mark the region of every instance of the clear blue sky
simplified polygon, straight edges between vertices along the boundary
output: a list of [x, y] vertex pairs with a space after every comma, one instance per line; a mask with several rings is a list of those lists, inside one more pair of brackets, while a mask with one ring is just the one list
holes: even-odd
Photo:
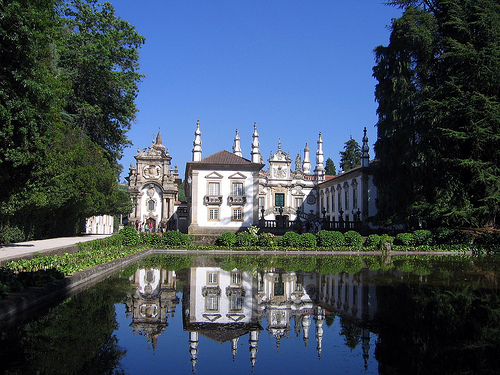
[[244, 157], [250, 159], [253, 123], [257, 122], [262, 154], [267, 163], [271, 151], [275, 153], [280, 137], [284, 152], [289, 152], [294, 161], [298, 152], [302, 156], [305, 143], [309, 143], [314, 169], [318, 132], [323, 134], [325, 158], [331, 157], [339, 171], [339, 153], [350, 136], [361, 142], [363, 128], [367, 127], [372, 157], [376, 138], [377, 104], [374, 100], [375, 80], [372, 76], [375, 46], [388, 44], [390, 19], [401, 16], [401, 10], [383, 4], [382, 0], [193, 0], [111, 0], [117, 16], [131, 23], [147, 39], [140, 51], [140, 72], [146, 76], [141, 83], [137, 103], [139, 111], [128, 137], [135, 144], [126, 150], [121, 162], [124, 167], [121, 180], [127, 174], [138, 148], [148, 147], [157, 131], [161, 130], [164, 145], [169, 149], [173, 164], [178, 164], [180, 176], [184, 176], [185, 163], [190, 161], [196, 121], [201, 120], [203, 158], [224, 149], [231, 151], [235, 129], [239, 129]]

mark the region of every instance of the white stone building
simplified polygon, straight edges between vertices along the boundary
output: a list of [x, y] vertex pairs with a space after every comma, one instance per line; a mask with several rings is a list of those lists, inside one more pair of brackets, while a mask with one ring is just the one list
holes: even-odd
[[178, 229], [174, 220], [175, 208], [175, 203], [177, 199], [178, 187], [181, 181], [178, 177], [177, 165], [174, 169], [171, 169], [171, 157], [168, 151], [163, 144], [160, 132], [158, 132], [156, 139], [147, 149], [138, 150], [135, 166], [131, 164], [127, 179], [132, 198], [135, 203], [134, 211], [129, 216], [129, 223], [139, 228], [143, 228], [145, 225], [155, 232], [158, 228], [165, 229]]

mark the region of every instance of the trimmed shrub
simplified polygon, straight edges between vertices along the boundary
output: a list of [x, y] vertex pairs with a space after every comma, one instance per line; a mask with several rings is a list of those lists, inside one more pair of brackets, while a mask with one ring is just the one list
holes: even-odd
[[350, 230], [352, 231], [349, 231], [344, 234], [345, 242], [347, 246], [361, 247], [363, 243], [363, 237], [358, 232], [354, 231]]
[[381, 243], [381, 236], [380, 236], [376, 234], [373, 234], [369, 235], [365, 243], [365, 246], [370, 247], [379, 247]]
[[163, 233], [163, 241], [165, 246], [188, 247], [193, 245], [194, 243], [194, 236], [185, 234], [178, 231], [168, 231]]
[[251, 234], [252, 233], [246, 232], [241, 232], [237, 234], [236, 235], [236, 246], [241, 247], [250, 247], [254, 245], [258, 237]]
[[124, 237], [123, 244], [125, 246], [134, 246], [139, 244], [140, 242], [140, 238], [138, 233], [134, 228], [130, 226], [127, 226], [120, 230], [120, 235], [121, 233]]
[[415, 230], [413, 233], [414, 240], [416, 245], [418, 246], [423, 245], [432, 245], [433, 243], [433, 235], [431, 231], [427, 230]]
[[299, 236], [299, 246], [305, 248], [314, 248], [316, 245], [317, 240], [315, 235], [311, 233], [304, 233], [300, 235]]
[[414, 246], [416, 243], [414, 235], [411, 233], [401, 233], [397, 234], [394, 240], [394, 244], [396, 245], [407, 246]]
[[455, 230], [452, 235], [448, 238], [448, 244], [467, 245], [471, 245], [475, 237], [473, 234], [467, 232], [456, 230]]
[[258, 235], [257, 242], [258, 245], [262, 247], [274, 247], [277, 242], [276, 238], [275, 238], [274, 234], [270, 233], [260, 233], [262, 234]]
[[231, 232], [223, 232], [219, 237], [217, 241], [219, 245], [227, 247], [231, 247], [235, 246], [237, 239], [237, 237], [235, 233]]
[[394, 242], [394, 238], [391, 236], [387, 234], [384, 234], [380, 236], [380, 244], [381, 246], [386, 243], [388, 242], [389, 243], [392, 245]]
[[300, 236], [296, 232], [290, 231], [285, 233], [282, 237], [282, 246], [295, 247], [299, 247], [300, 245]]
[[11, 226], [5, 225], [7, 226], [4, 226], [0, 227], [0, 244], [4, 244], [6, 245], [12, 243], [21, 242], [25, 241], [25, 236], [23, 232], [19, 227]]
[[344, 236], [341, 232], [333, 231], [322, 230], [316, 234], [318, 246], [330, 248], [345, 246], [345, 240]]

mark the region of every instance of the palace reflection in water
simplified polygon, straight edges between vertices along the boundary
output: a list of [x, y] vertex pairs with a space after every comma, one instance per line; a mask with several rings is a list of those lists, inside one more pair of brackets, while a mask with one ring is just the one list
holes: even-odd
[[127, 296], [127, 314], [132, 316], [131, 326], [134, 331], [148, 338], [154, 350], [162, 332], [168, 325], [167, 318], [174, 315], [179, 299], [176, 294], [177, 282], [181, 279], [184, 283], [182, 305], [183, 329], [187, 332], [186, 349], [190, 353], [192, 369], [195, 373], [200, 354], [205, 348], [200, 345], [200, 335], [218, 343], [230, 342], [233, 359], [237, 356], [239, 339], [247, 335], [249, 360], [253, 372], [258, 360], [259, 340], [264, 330], [274, 339], [278, 350], [281, 342], [291, 335], [302, 338], [304, 346], [315, 345], [318, 357], [321, 358], [323, 347], [324, 323], [329, 316], [340, 316], [360, 328], [360, 341], [363, 353], [363, 362], [358, 365], [366, 370], [368, 365], [370, 342], [370, 325], [377, 311], [376, 286], [370, 283], [370, 277], [377, 272], [366, 269], [356, 274], [340, 273], [323, 276], [317, 272], [286, 272], [280, 268], [269, 268], [252, 272], [235, 269], [229, 271], [222, 269], [212, 258], [197, 258], [194, 267], [177, 273], [159, 268], [139, 268], [130, 279], [136, 293]]

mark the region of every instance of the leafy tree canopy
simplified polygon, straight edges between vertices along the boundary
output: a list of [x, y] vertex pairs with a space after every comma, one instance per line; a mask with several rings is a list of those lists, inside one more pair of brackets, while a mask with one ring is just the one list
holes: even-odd
[[4, 178], [0, 188], [0, 229], [11, 226], [21, 228], [29, 238], [79, 233], [85, 217], [101, 214], [128, 213], [130, 209], [128, 193], [119, 190], [117, 183], [118, 162], [121, 152], [128, 143], [125, 134], [137, 110], [134, 103], [139, 79], [137, 50], [144, 40], [131, 25], [115, 16], [112, 6], [107, 2], [100, 6], [94, 1], [70, 0], [62, 3], [56, 0], [12, 0], [3, 2], [0, 20], [0, 57], [3, 62], [0, 67], [0, 174]]

